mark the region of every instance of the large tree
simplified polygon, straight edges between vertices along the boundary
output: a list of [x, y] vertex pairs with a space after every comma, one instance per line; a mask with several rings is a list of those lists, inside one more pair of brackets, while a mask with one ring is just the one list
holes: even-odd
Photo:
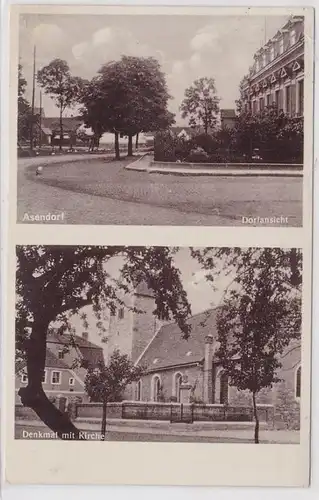
[[22, 67], [19, 63], [18, 68], [18, 140], [26, 140], [30, 135], [31, 114], [31, 110], [30, 105], [28, 101], [25, 96], [25, 94], [27, 83], [23, 75]]
[[101, 130], [115, 133], [115, 153], [117, 160], [119, 156], [119, 136], [128, 136], [128, 157], [133, 154], [132, 138], [139, 133], [160, 130], [169, 127], [174, 121], [174, 115], [167, 110], [167, 104], [170, 97], [168, 93], [164, 75], [157, 60], [151, 57], [145, 58], [124, 56], [118, 61], [112, 61], [102, 66], [97, 75], [86, 88], [82, 101], [85, 107], [84, 112], [86, 123], [96, 129], [98, 134]]
[[59, 59], [55, 59], [38, 71], [37, 76], [37, 81], [44, 90], [54, 101], [59, 110], [60, 138], [60, 143], [59, 147], [62, 151], [63, 137], [63, 114], [66, 109], [73, 106], [78, 102], [83, 86], [83, 80], [80, 78], [72, 76], [68, 65], [66, 61]]
[[[136, 286], [138, 282], [145, 281], [155, 294], [155, 304], [154, 315], [165, 320], [171, 318], [177, 322], [186, 338], [190, 332], [186, 321], [190, 313], [190, 306], [181, 282], [179, 270], [175, 267], [173, 259], [176, 249], [167, 247], [63, 246], [17, 246], [17, 255], [16, 294], [17, 298], [16, 317], [16, 348], [17, 358], [25, 357], [26, 361], [28, 380], [28, 385], [18, 390], [23, 406], [32, 408], [42, 421], [61, 437], [66, 433], [72, 433], [79, 438], [79, 433], [66, 414], [62, 414], [48, 399], [42, 388], [42, 379], [45, 366], [47, 333], [53, 324], [61, 323], [60, 332], [70, 331], [70, 316], [80, 313], [83, 318], [83, 307], [91, 305], [99, 323], [105, 308], [114, 311], [118, 304], [123, 304], [120, 292], [128, 292], [131, 286]], [[121, 266], [120, 273], [121, 279], [111, 278], [107, 270], [107, 262], [114, 257], [120, 258]]]
[[92, 366], [88, 366], [87, 375], [85, 379], [85, 389], [92, 402], [102, 402], [101, 440], [105, 440], [106, 434], [106, 424], [107, 402], [117, 402], [123, 400], [123, 394], [128, 385], [139, 380], [145, 371], [142, 366], [137, 366], [131, 361], [127, 355], [121, 354], [117, 348], [110, 357], [110, 361], [106, 367], [102, 362], [96, 367]]
[[297, 249], [257, 248], [227, 248], [213, 249], [208, 248], [193, 251], [193, 255], [197, 258], [207, 272], [207, 278], [213, 285], [216, 278], [222, 271], [234, 277], [226, 289], [222, 304], [218, 314], [217, 321], [219, 348], [216, 354], [231, 384], [241, 391], [246, 390], [251, 391], [253, 411], [255, 420], [255, 443], [259, 443], [259, 421], [256, 398], [262, 389], [271, 387], [280, 380], [277, 374], [281, 366], [280, 357], [292, 341], [301, 337], [301, 295], [302, 273], [302, 253]]
[[182, 118], [188, 118], [190, 127], [203, 127], [205, 134], [213, 130], [216, 124], [219, 110], [219, 103], [220, 99], [218, 98], [214, 79], [205, 77], [195, 80], [193, 84], [185, 90], [185, 96], [180, 107], [182, 114]]

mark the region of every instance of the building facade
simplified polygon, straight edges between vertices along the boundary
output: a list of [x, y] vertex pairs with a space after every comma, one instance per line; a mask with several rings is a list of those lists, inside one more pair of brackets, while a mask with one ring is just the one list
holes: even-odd
[[[183, 340], [181, 331], [176, 323], [157, 323], [155, 327], [153, 312], [155, 308], [153, 293], [144, 284], [137, 296], [144, 313], [140, 314], [129, 311], [126, 321], [122, 314], [113, 316], [113, 324], [109, 337], [110, 347], [126, 349], [127, 354], [131, 353], [136, 365], [146, 367], [147, 371], [139, 381], [128, 388], [124, 396], [126, 400], [162, 402], [183, 402], [184, 387], [188, 387], [188, 397], [194, 402], [220, 405], [228, 404], [234, 406], [251, 406], [252, 398], [250, 392], [240, 391], [230, 384], [216, 356], [216, 352], [218, 348], [216, 319], [218, 310], [212, 309], [193, 316], [190, 320], [191, 332], [189, 340]], [[257, 403], [274, 406], [276, 424], [278, 427], [295, 429], [299, 428], [300, 416], [301, 374], [301, 353], [300, 340], [292, 341], [280, 359], [282, 366], [278, 374], [280, 381], [272, 388], [261, 391], [258, 396]], [[119, 340], [120, 336], [124, 338], [122, 347]]]
[[[101, 347], [93, 343], [82, 337], [76, 336], [62, 335], [52, 333], [48, 335], [47, 344], [45, 368], [43, 376], [43, 389], [49, 399], [53, 401], [63, 410], [71, 401], [86, 402], [90, 402], [85, 390], [85, 386], [84, 382], [86, 374], [86, 369], [82, 367], [80, 362], [84, 360], [94, 366], [103, 361], [103, 351]], [[19, 389], [26, 386], [28, 382], [26, 364], [24, 360], [16, 367], [15, 382], [16, 396], [15, 400], [16, 404], [20, 404], [20, 398], [18, 394]]]
[[304, 18], [300, 16], [294, 16], [262, 47], [258, 51], [254, 56], [254, 62], [247, 77], [245, 77], [242, 86], [242, 94], [244, 109], [256, 113], [263, 110], [266, 107], [275, 104], [278, 110], [283, 112], [291, 116], [303, 116], [304, 102]]

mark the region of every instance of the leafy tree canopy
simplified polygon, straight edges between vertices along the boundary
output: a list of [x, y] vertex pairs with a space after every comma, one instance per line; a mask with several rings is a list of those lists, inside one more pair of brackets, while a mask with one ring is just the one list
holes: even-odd
[[188, 118], [190, 127], [203, 127], [206, 134], [215, 127], [219, 110], [219, 102], [220, 100], [217, 95], [214, 79], [205, 77], [197, 80], [190, 87], [185, 90], [185, 96], [180, 108], [183, 118]]

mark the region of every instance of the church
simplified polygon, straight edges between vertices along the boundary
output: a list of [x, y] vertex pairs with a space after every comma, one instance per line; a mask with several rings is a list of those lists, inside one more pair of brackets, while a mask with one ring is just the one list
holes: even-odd
[[[136, 365], [146, 367], [146, 372], [140, 380], [131, 387], [125, 395], [125, 399], [138, 401], [167, 402], [188, 402], [222, 405], [228, 404], [234, 406], [251, 406], [251, 394], [247, 391], [239, 391], [230, 384], [216, 356], [218, 346], [216, 318], [218, 309], [211, 309], [192, 316], [189, 320], [191, 330], [189, 340], [183, 340], [181, 331], [176, 323], [164, 323], [156, 319], [152, 312], [155, 308], [154, 293], [142, 282], [130, 298], [130, 305], [145, 313], [137, 313], [127, 308], [120, 308], [110, 318], [106, 358], [110, 356], [114, 349], [118, 349], [129, 356]], [[301, 349], [300, 340], [295, 340], [290, 344], [281, 357], [282, 366], [277, 374], [281, 381], [271, 389], [265, 389], [259, 393], [257, 402], [274, 406], [276, 419], [280, 421], [282, 427], [298, 429], [300, 424], [301, 368]]]

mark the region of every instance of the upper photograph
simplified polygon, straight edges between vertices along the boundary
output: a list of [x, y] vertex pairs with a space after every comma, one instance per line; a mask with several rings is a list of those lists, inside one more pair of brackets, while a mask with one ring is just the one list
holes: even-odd
[[[157, 225], [191, 226], [302, 227], [303, 214], [304, 138], [304, 97], [307, 93], [309, 74], [305, 54], [305, 20], [304, 16], [250, 15], [170, 15], [165, 15], [20, 14], [18, 52], [16, 60], [17, 124], [17, 223], [30, 224]], [[305, 161], [309, 174], [310, 162]]]

